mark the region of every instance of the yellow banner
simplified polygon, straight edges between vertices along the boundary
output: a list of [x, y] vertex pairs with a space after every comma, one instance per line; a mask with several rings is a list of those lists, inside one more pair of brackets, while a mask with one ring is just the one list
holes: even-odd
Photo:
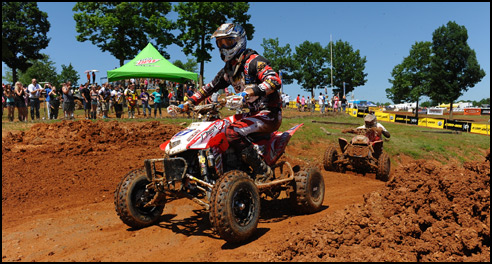
[[389, 122], [390, 120], [390, 114], [382, 112], [383, 111], [376, 111], [375, 114], [377, 118], [378, 121], [385, 121]]
[[470, 132], [475, 133], [490, 135], [490, 125], [486, 124], [478, 124], [472, 123]]
[[423, 126], [428, 127], [444, 129], [444, 120], [442, 119], [424, 118], [419, 118], [418, 123], [419, 126]]
[[380, 111], [382, 110], [380, 108], [376, 106], [377, 107], [368, 107], [368, 110], [371, 111], [375, 112]]
[[349, 110], [348, 108], [348, 112], [351, 116], [356, 117], [357, 117], [357, 112], [359, 111], [355, 108], [350, 108]]

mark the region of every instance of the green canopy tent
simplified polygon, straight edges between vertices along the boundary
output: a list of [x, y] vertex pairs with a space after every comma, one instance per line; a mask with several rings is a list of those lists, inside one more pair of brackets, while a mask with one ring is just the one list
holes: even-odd
[[163, 79], [179, 83], [183, 83], [187, 80], [194, 80], [196, 84], [198, 80], [198, 74], [196, 73], [186, 71], [174, 65], [164, 58], [150, 42], [134, 59], [119, 68], [107, 72], [108, 80], [109, 82], [120, 80], [134, 78], [150, 78]]

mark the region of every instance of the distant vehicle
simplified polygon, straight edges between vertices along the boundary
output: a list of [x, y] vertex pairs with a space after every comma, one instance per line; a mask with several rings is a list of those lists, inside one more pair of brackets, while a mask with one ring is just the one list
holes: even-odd
[[358, 108], [356, 109], [363, 107], [372, 107], [377, 106], [374, 102], [365, 100], [349, 100], [348, 104], [349, 106], [349, 108]]

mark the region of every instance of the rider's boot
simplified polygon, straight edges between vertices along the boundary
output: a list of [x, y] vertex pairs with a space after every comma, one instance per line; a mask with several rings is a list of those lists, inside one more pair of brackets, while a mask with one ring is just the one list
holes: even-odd
[[253, 168], [253, 171], [255, 175], [262, 175], [262, 178], [269, 180], [273, 175], [273, 171], [272, 170], [259, 155], [257, 151], [254, 149], [253, 145], [249, 145], [248, 147], [244, 148], [241, 152], [241, 156], [242, 160]]

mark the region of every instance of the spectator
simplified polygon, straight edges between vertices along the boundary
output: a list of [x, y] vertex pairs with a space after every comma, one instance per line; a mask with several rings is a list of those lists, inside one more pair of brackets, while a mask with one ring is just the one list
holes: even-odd
[[108, 88], [110, 94], [109, 98], [110, 96], [109, 103], [109, 108], [108, 113], [111, 114], [114, 112], [114, 102], [113, 91], [114, 89], [112, 84], [108, 84], [107, 88]]
[[86, 119], [90, 119], [90, 114], [92, 106], [91, 103], [91, 96], [90, 92], [91, 92], [88, 86], [89, 84], [87, 83], [86, 85], [82, 86], [80, 91], [83, 98], [83, 105]]
[[127, 92], [126, 96], [128, 103], [128, 118], [130, 118], [134, 119], [135, 117], [135, 109], [137, 105], [137, 96], [135, 90], [135, 85], [131, 83], [130, 88]]
[[[191, 86], [191, 84], [187, 89], [187, 84], [184, 85], [184, 86], [186, 90], [186, 94], [188, 98], [192, 96], [193, 96], [194, 92]], [[186, 101], [185, 99], [184, 101]]]
[[301, 108], [304, 113], [305, 110], [306, 101], [304, 96], [304, 94], [301, 99]]
[[56, 88], [56, 86], [52, 86], [48, 94], [46, 95], [50, 97], [50, 104], [49, 119], [57, 119], [58, 117], [59, 110], [60, 106], [60, 99], [61, 95], [60, 94], [59, 89]]
[[179, 105], [176, 102], [176, 97], [174, 93], [174, 92], [171, 91], [168, 95], [169, 102], [170, 106], [171, 104], [174, 105]]
[[15, 94], [10, 85], [7, 85], [4, 91], [6, 104], [8, 113], [8, 120], [12, 122], [13, 122], [14, 118], [15, 104]]
[[346, 108], [347, 102], [345, 94], [341, 100], [341, 104], [342, 110], [345, 114], [346, 111]]
[[92, 78], [94, 84], [95, 82], [96, 75], [94, 71], [92, 73]]
[[40, 101], [39, 99], [41, 94], [43, 90], [39, 84], [37, 84], [37, 80], [36, 79], [32, 79], [32, 83], [28, 86], [29, 101], [30, 107], [31, 120], [34, 121], [35, 117], [36, 114], [36, 119], [40, 119], [40, 111], [39, 113], [40, 107]]
[[[46, 107], [47, 111], [47, 119], [49, 119], [50, 115], [50, 110], [51, 112], [50, 105], [51, 97], [49, 95], [52, 89], [52, 87], [50, 83], [46, 83], [44, 86]], [[45, 113], [46, 115], [46, 112]]]
[[123, 112], [123, 100], [124, 98], [122, 88], [120, 83], [112, 92], [112, 96], [114, 101], [114, 105], [115, 113], [117, 118], [121, 118], [121, 116]]
[[332, 101], [333, 103], [333, 110], [334, 112], [338, 112], [338, 97], [336, 96], [334, 96]]
[[160, 86], [158, 87], [165, 87], [161, 89], [162, 99], [161, 97], [162, 102], [161, 100], [161, 106], [165, 108], [167, 108], [169, 105], [169, 100], [168, 96], [169, 94], [168, 90], [165, 85]]
[[283, 99], [285, 100], [283, 100], [284, 108], [288, 107], [290, 99], [290, 96], [287, 94], [286, 93]]
[[97, 119], [97, 109], [99, 98], [99, 94], [95, 85], [92, 85], [90, 93], [91, 103], [91, 119]]
[[320, 93], [320, 94], [318, 98], [318, 102], [320, 109], [320, 113], [323, 114], [324, 114], [325, 110], [325, 98], [321, 92]]
[[101, 118], [108, 118], [109, 106], [109, 102], [111, 94], [111, 92], [108, 87], [108, 85], [109, 84], [105, 83], [98, 93], [99, 95], [99, 99], [100, 101], [103, 114], [103, 117]]
[[296, 105], [298, 109], [298, 111], [301, 111], [301, 106], [300, 95], [299, 93], [296, 99]]
[[311, 99], [311, 105], [312, 109], [311, 107], [311, 111], [313, 114], [315, 110], [316, 100], [314, 97], [314, 95]]
[[27, 96], [27, 92], [20, 82], [16, 82], [15, 84], [14, 93], [16, 106], [18, 109], [18, 117], [19, 121], [23, 122], [23, 121], [27, 122], [27, 107], [25, 99]]
[[149, 118], [151, 118], [151, 109], [149, 105], [149, 94], [146, 87], [143, 87], [143, 89], [140, 95], [140, 98], [142, 103], [143, 111], [143, 115], [145, 119], [146, 117], [146, 109], [148, 109], [149, 113]]
[[64, 119], [73, 119], [73, 113], [75, 104], [74, 99], [73, 92], [70, 88], [70, 86], [69, 82], [62, 84], [63, 102]]
[[311, 101], [309, 96], [308, 95], [306, 102], [307, 106], [307, 110], [310, 111], [312, 107], [311, 105]]
[[151, 94], [151, 96], [154, 102], [154, 117], [157, 118], [157, 109], [159, 109], [159, 114], [162, 119], [161, 105], [162, 99], [162, 95], [160, 92], [160, 87], [157, 87], [155, 91]]

